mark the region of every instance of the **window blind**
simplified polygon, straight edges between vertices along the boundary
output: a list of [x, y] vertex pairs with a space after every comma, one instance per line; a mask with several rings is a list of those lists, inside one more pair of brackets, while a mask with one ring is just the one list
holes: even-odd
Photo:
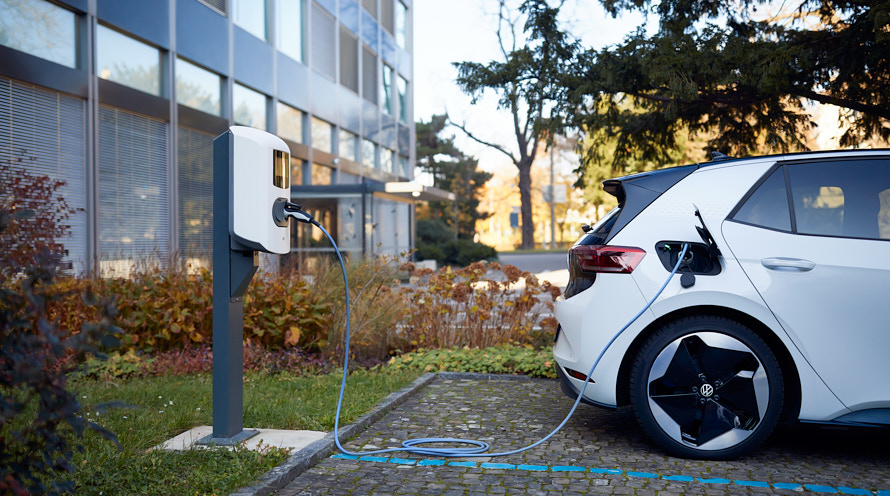
[[76, 212], [67, 219], [66, 223], [70, 228], [70, 233], [59, 240], [65, 248], [66, 253], [63, 259], [63, 266], [79, 274], [85, 270], [87, 233], [85, 208], [86, 196], [86, 169], [85, 102], [81, 99], [0, 77], [0, 165], [5, 173], [14, 174], [18, 171], [24, 170], [66, 182], [58, 192]]

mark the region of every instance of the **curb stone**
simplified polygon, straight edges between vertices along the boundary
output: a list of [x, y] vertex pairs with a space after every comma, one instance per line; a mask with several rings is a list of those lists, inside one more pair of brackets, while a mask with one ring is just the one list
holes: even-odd
[[[312, 443], [293, 454], [284, 462], [260, 477], [255, 485], [236, 490], [229, 496], [267, 496], [287, 485], [306, 470], [331, 453], [336, 447], [333, 432], [329, 432], [325, 437]], [[426, 373], [407, 386], [387, 396], [372, 410], [358, 419], [354, 423], [339, 428], [340, 440], [344, 442], [357, 435], [373, 423], [380, 419], [391, 410], [405, 402], [417, 392], [436, 378], [438, 374]], [[488, 374], [475, 374], [481, 376]]]

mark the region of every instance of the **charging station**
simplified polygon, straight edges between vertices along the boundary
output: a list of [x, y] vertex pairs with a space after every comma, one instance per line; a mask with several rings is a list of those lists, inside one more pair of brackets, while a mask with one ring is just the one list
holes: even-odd
[[255, 435], [259, 431], [243, 429], [243, 296], [259, 266], [259, 251], [284, 255], [290, 251], [290, 231], [287, 217], [274, 215], [290, 198], [290, 150], [283, 140], [269, 133], [249, 127], [234, 126], [213, 140], [213, 433], [199, 440], [198, 444], [234, 445]]

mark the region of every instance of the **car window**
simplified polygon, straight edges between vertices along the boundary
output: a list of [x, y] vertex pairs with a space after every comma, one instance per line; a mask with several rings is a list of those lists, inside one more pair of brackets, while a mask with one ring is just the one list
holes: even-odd
[[779, 167], [753, 192], [733, 216], [733, 220], [748, 224], [784, 231], [791, 231], [790, 214], [783, 170]]
[[882, 191], [879, 195], [880, 203], [880, 209], [878, 222], [879, 224], [879, 234], [881, 239], [890, 239], [890, 189]]
[[820, 235], [878, 239], [890, 239], [890, 193], [890, 160], [873, 160], [857, 160], [790, 164], [786, 165], [794, 210], [795, 229], [797, 233]]

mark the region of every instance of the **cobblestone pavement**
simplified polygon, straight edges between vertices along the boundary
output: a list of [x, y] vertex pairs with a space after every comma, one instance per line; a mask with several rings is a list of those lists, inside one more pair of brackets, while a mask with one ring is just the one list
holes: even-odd
[[[277, 493], [281, 496], [343, 494], [386, 494], [463, 495], [502, 494], [544, 495], [567, 494], [702, 495], [831, 493], [890, 496], [890, 434], [887, 430], [810, 427], [780, 428], [755, 455], [735, 462], [709, 462], [667, 457], [646, 439], [630, 411], [617, 412], [582, 405], [563, 430], [546, 443], [522, 454], [500, 457], [449, 459], [397, 453], [357, 458], [340, 454], [324, 459]], [[562, 420], [572, 402], [561, 393], [557, 382], [548, 380], [450, 380], [439, 377], [413, 397], [344, 446], [355, 451], [398, 445], [403, 439], [423, 437], [455, 437], [488, 441], [493, 452], [514, 450], [540, 439]]]

